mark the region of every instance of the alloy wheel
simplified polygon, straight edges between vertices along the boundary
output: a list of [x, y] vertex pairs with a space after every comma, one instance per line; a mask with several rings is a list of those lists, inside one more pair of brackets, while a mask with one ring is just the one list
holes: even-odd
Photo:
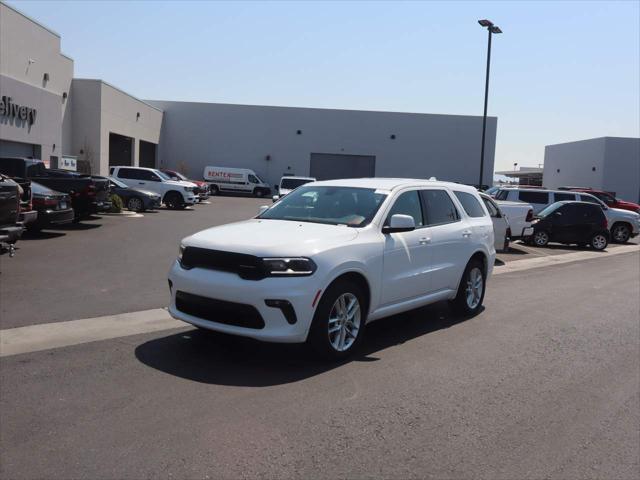
[[538, 246], [544, 246], [548, 244], [549, 238], [547, 233], [543, 231], [539, 231], [538, 233], [537, 231], [534, 237], [534, 243]]
[[593, 237], [592, 241], [592, 245], [594, 249], [599, 250], [603, 250], [607, 245], [607, 241], [606, 237], [602, 234], [597, 234]]
[[138, 198], [134, 197], [129, 200], [128, 205], [128, 209], [136, 212], [142, 210], [142, 201]]
[[466, 298], [467, 306], [471, 309], [475, 309], [481, 301], [484, 286], [484, 282], [482, 272], [479, 267], [474, 267], [469, 272], [466, 289]]
[[628, 227], [624, 225], [617, 225], [613, 228], [612, 235], [616, 242], [623, 243], [627, 242], [630, 236], [630, 233]]
[[358, 299], [353, 293], [344, 293], [337, 298], [329, 314], [328, 329], [329, 340], [332, 347], [339, 352], [343, 352], [349, 349], [353, 345], [357, 338], [361, 323], [361, 311]]

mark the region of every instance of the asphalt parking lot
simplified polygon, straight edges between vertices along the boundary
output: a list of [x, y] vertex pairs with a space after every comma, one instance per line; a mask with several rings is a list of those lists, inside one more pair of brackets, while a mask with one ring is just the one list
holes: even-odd
[[[167, 273], [176, 256], [180, 239], [208, 227], [246, 219], [257, 214], [259, 206], [270, 203], [270, 199], [222, 196], [210, 198], [209, 203], [195, 206], [183, 211], [176, 211], [163, 209], [138, 215], [100, 215], [91, 220], [26, 237], [18, 243], [19, 249], [15, 258], [0, 257], [0, 327], [5, 328], [85, 318], [165, 307], [168, 301]], [[541, 249], [515, 242], [509, 253], [498, 254], [498, 265], [532, 258], [582, 251], [578, 247], [554, 245]], [[608, 249], [616, 249], [618, 245], [611, 245]]]
[[[490, 280], [483, 312], [469, 321], [453, 316], [444, 302], [372, 323], [360, 352], [347, 362], [325, 363], [312, 358], [303, 346], [264, 344], [249, 340], [199, 332], [185, 325], [98, 341], [73, 340], [68, 346], [8, 355], [0, 348], [0, 478], [368, 478], [547, 478], [568, 479], [599, 478], [636, 479], [640, 466], [640, 253], [614, 245], [602, 255], [564, 247], [538, 249], [515, 244], [515, 252], [499, 255], [499, 272]], [[160, 211], [133, 217], [107, 216], [20, 242], [16, 258], [0, 258], [0, 341], [13, 329], [41, 324], [64, 325], [65, 321], [108, 315], [125, 314], [167, 305], [166, 274], [182, 237], [206, 227], [250, 217], [265, 200], [235, 197], [213, 197], [210, 204], [183, 211]], [[549, 256], [566, 263], [535, 263]]]

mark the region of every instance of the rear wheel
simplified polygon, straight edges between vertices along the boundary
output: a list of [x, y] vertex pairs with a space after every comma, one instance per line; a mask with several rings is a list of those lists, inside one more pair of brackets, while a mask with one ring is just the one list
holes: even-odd
[[168, 209], [178, 209], [182, 207], [183, 203], [181, 195], [177, 192], [168, 192], [165, 196], [164, 202]]
[[603, 233], [597, 233], [593, 235], [593, 236], [590, 243], [592, 247], [596, 250], [601, 251], [605, 249], [608, 245], [608, 240], [607, 236]]
[[137, 212], [145, 210], [144, 209], [144, 204], [142, 200], [138, 197], [131, 197], [127, 202], [127, 206], [128, 210]]
[[259, 198], [264, 196], [264, 190], [261, 188], [255, 188], [253, 192], [253, 194], [254, 196]]
[[463, 274], [456, 297], [450, 304], [456, 312], [462, 316], [469, 317], [476, 315], [481, 308], [485, 292], [485, 284], [486, 279], [483, 264], [477, 260], [471, 260], [468, 264]]
[[623, 223], [616, 223], [611, 230], [612, 241], [616, 243], [625, 243], [630, 239], [631, 231], [628, 225]]
[[364, 302], [365, 296], [360, 286], [346, 280], [339, 280], [329, 287], [322, 297], [318, 305], [311, 327], [308, 341], [317, 353], [323, 357], [334, 360], [345, 358], [353, 352], [363, 337], [366, 319], [366, 307]]
[[549, 241], [550, 240], [549, 235], [546, 231], [542, 230], [535, 232], [533, 238], [533, 244], [538, 247], [544, 247], [548, 245]]

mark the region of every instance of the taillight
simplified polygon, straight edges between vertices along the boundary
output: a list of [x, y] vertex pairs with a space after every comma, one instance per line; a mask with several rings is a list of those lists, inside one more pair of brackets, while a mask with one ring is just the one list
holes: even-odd
[[33, 204], [37, 206], [56, 206], [58, 202], [56, 198], [55, 197], [45, 196], [35, 196], [37, 197], [33, 197]]
[[96, 194], [96, 188], [94, 184], [90, 184], [85, 188], [84, 193], [85, 193], [89, 196], [95, 196]]
[[527, 213], [526, 220], [524, 221], [528, 222], [531, 222], [533, 219], [533, 211], [531, 208]]

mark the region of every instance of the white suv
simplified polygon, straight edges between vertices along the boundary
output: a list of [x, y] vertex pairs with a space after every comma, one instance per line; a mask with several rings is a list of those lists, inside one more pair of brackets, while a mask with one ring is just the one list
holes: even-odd
[[193, 191], [197, 186], [191, 182], [183, 181], [173, 180], [167, 175], [159, 170], [150, 168], [125, 166], [110, 167], [110, 176], [117, 178], [128, 186], [134, 188], [148, 190], [160, 195], [164, 204], [169, 208], [176, 209], [195, 204], [197, 198]]
[[263, 207], [257, 218], [207, 229], [182, 240], [178, 258], [170, 270], [169, 279], [171, 294], [170, 313], [174, 317], [199, 327], [274, 342], [309, 342], [326, 357], [339, 358], [348, 355], [362, 338], [367, 322], [442, 300], [449, 300], [458, 312], [469, 317], [480, 310], [487, 280], [493, 269], [495, 254], [492, 221], [476, 190], [460, 184], [421, 180], [372, 178], [314, 182], [300, 187], [270, 207]]

